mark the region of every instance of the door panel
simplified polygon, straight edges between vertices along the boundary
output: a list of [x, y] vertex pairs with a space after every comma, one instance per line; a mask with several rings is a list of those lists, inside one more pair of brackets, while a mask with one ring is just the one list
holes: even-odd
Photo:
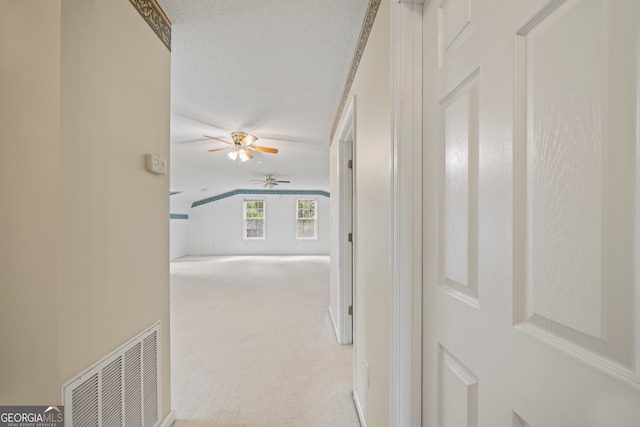
[[423, 426], [548, 427], [640, 426], [640, 276], [639, 272], [640, 152], [638, 141], [638, 52], [640, 4], [635, 0], [436, 0], [426, 3], [424, 14], [424, 225]]
[[[626, 114], [621, 105], [635, 111], [635, 95], [622, 92], [635, 86], [635, 77], [615, 67], [633, 67], [634, 47], [614, 23], [623, 21], [621, 4], [596, 0], [571, 1], [535, 17], [518, 33], [516, 54], [519, 59], [518, 99], [515, 114], [524, 118], [516, 126], [515, 133], [524, 136], [515, 142], [523, 151], [517, 151], [516, 184], [518, 191], [517, 227], [516, 288], [517, 323], [532, 327], [552, 340], [558, 337], [575, 345], [597, 363], [615, 362], [628, 369], [632, 380], [636, 373], [637, 358], [634, 316], [637, 307], [634, 298], [636, 286], [634, 266], [635, 236], [634, 208], [636, 172], [635, 120], [631, 117], [625, 120], [613, 115]], [[625, 64], [610, 61], [613, 44], [630, 62]]]
[[477, 427], [478, 423], [478, 378], [471, 372], [449, 352], [441, 346], [439, 349], [439, 381], [438, 395], [439, 405], [438, 412], [438, 424], [455, 427]]
[[443, 276], [440, 282], [443, 290], [465, 301], [475, 307], [479, 306], [477, 283], [477, 177], [478, 155], [478, 91], [479, 69], [476, 69], [473, 73], [457, 86], [441, 102], [444, 125], [444, 137], [443, 146], [444, 154], [443, 209], [440, 227], [443, 231], [443, 239], [441, 251], [443, 262], [441, 269]]

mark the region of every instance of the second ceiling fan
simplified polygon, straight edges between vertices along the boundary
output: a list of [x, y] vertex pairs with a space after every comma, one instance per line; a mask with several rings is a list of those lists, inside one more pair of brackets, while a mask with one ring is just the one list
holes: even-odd
[[250, 181], [257, 181], [257, 183], [264, 183], [263, 187], [270, 189], [271, 189], [275, 186], [276, 186], [280, 183], [290, 183], [290, 181], [288, 180], [279, 180], [275, 178], [272, 174], [266, 174], [264, 180], [256, 180], [254, 179]]
[[256, 151], [270, 153], [277, 153], [278, 149], [258, 146], [252, 144], [259, 139], [252, 135], [242, 132], [237, 131], [231, 133], [232, 143], [219, 138], [206, 135], [204, 137], [216, 140], [224, 143], [230, 145], [229, 147], [224, 147], [208, 150], [210, 152], [214, 152], [226, 150], [231, 150], [227, 155], [234, 160], [238, 159], [238, 160], [243, 162], [254, 157], [253, 156], [250, 151]]

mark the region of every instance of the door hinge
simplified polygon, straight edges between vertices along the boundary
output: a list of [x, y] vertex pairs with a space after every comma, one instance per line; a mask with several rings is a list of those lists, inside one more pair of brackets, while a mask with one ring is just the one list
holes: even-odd
[[353, 315], [353, 306], [349, 306], [348, 309], [348, 313], [349, 315]]
[[353, 168], [353, 160], [349, 160], [348, 163], [348, 168], [351, 169]]
[[348, 242], [351, 242], [352, 244], [353, 240], [353, 235], [352, 233], [348, 233]]

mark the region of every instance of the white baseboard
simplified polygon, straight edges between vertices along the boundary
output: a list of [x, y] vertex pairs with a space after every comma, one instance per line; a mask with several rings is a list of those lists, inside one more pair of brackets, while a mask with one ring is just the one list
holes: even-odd
[[174, 422], [176, 419], [175, 411], [174, 410], [170, 410], [170, 411], [167, 415], [162, 421], [159, 425], [158, 427], [171, 427]]
[[329, 309], [329, 312], [332, 323], [336, 337], [337, 340], [339, 344], [340, 342], [340, 338], [337, 327], [335, 319], [330, 305]]
[[361, 425], [361, 427], [367, 427], [367, 425], [363, 412], [358, 395], [357, 391], [355, 389], [353, 392], [353, 397], [355, 404], [357, 412], [358, 417]]

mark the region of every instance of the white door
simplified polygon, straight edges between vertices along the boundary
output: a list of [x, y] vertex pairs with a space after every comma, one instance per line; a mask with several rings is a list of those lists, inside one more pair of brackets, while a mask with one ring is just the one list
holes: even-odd
[[640, 2], [636, 0], [432, 0], [424, 3], [424, 264], [423, 425], [449, 427], [640, 427], [640, 172], [639, 119]]

